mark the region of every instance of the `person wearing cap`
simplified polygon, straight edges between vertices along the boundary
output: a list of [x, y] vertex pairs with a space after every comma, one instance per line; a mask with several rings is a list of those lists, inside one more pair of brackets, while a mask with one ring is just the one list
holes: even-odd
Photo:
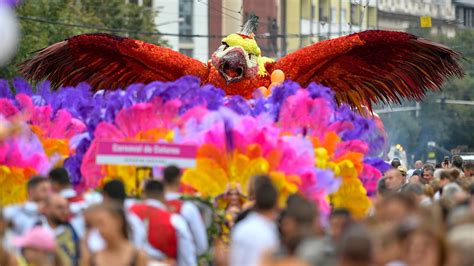
[[401, 167], [401, 162], [399, 158], [395, 158], [391, 161], [390, 165], [391, 163], [392, 168], [397, 169], [400, 165]]
[[21, 252], [21, 256], [19, 258], [19, 265], [62, 265], [60, 260], [56, 253], [56, 244], [55, 237], [50, 231], [43, 227], [38, 226], [32, 228], [23, 235], [13, 239], [13, 245], [18, 248]]
[[401, 165], [397, 167], [397, 168], [405, 179], [407, 183], [409, 181], [407, 177], [407, 170], [408, 172], [407, 168]]

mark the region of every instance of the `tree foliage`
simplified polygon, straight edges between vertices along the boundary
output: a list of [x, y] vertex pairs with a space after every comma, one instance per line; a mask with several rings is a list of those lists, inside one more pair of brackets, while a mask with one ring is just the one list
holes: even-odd
[[[421, 104], [421, 110], [418, 117], [415, 116], [415, 112], [402, 112], [386, 114], [382, 114], [381, 116], [389, 135], [389, 140], [391, 144], [395, 144], [399, 143], [406, 148], [409, 153], [414, 154], [416, 158], [423, 158], [426, 154], [428, 141], [434, 141], [438, 146], [443, 147], [449, 150], [462, 146], [468, 146], [469, 152], [474, 150], [474, 105], [457, 105], [437, 102], [443, 99], [450, 100], [455, 100], [474, 101], [474, 30], [470, 29], [463, 30], [459, 30], [454, 38], [448, 38], [444, 36], [427, 36], [430, 40], [440, 42], [462, 53], [464, 57], [463, 63], [466, 74], [463, 79], [454, 79], [446, 83], [443, 87], [441, 92], [430, 93]], [[404, 105], [415, 106], [414, 102], [406, 102]]]
[[[16, 65], [30, 57], [32, 53], [53, 43], [60, 41], [77, 34], [104, 32], [122, 36], [126, 36], [156, 44], [164, 44], [163, 40], [156, 34], [147, 34], [156, 31], [154, 20], [157, 14], [156, 11], [146, 7], [127, 3], [123, 0], [35, 0], [33, 1], [23, 1], [22, 5], [18, 7], [17, 12], [19, 19], [22, 38], [18, 52], [16, 56], [8, 66], [0, 69], [0, 77], [9, 79], [18, 75]], [[77, 26], [63, 25], [65, 24], [72, 24]]]

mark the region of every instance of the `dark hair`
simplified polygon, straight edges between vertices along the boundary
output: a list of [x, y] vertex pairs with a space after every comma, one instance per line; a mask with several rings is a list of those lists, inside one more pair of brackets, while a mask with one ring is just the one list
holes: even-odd
[[280, 229], [283, 229], [285, 221], [292, 221], [296, 226], [296, 231], [292, 234], [286, 235], [284, 231], [280, 230], [283, 238], [282, 239], [283, 243], [290, 254], [294, 254], [298, 246], [302, 240], [308, 237], [308, 235], [312, 233], [314, 229], [314, 222], [316, 218], [316, 209], [314, 203], [306, 199], [300, 194], [293, 194], [288, 197], [287, 202], [287, 207], [282, 211], [280, 219], [279, 218]]
[[27, 183], [27, 189], [32, 189], [36, 187], [40, 184], [44, 182], [48, 181], [48, 179], [42, 176], [34, 176], [30, 178]]
[[451, 177], [452, 181], [456, 181], [460, 179], [461, 175], [461, 172], [456, 168], [452, 168], [454, 169], [450, 169], [449, 174]]
[[337, 208], [333, 209], [330, 215], [331, 219], [333, 217], [338, 217], [351, 218], [351, 214], [349, 210], [345, 208]]
[[449, 170], [441, 170], [439, 176], [440, 180], [448, 179], [450, 181], [454, 181], [454, 180], [453, 176]]
[[400, 162], [399, 158], [394, 158], [391, 163], [391, 166], [394, 168], [399, 168], [397, 167], [401, 166], [401, 162]]
[[271, 182], [263, 182], [259, 184], [256, 184], [255, 193], [256, 200], [255, 201], [255, 206], [257, 210], [270, 210], [274, 208], [277, 204], [278, 196], [278, 192], [275, 187]]
[[407, 209], [412, 210], [417, 208], [418, 206], [415, 196], [411, 193], [406, 193], [402, 191], [401, 193], [393, 193], [386, 196], [383, 200], [382, 206], [387, 204], [389, 202], [398, 202], [402, 204]]
[[472, 197], [473, 194], [474, 196], [474, 183], [471, 183], [468, 187], [468, 191]]
[[452, 165], [457, 168], [462, 169], [463, 165], [463, 161], [462, 157], [458, 155], [454, 155], [452, 158]]
[[249, 182], [251, 182], [249, 187], [248, 196], [250, 199], [254, 199], [255, 198], [256, 190], [255, 192], [256, 188], [257, 187], [264, 183], [270, 183], [271, 185], [271, 181], [269, 177], [265, 175], [258, 175], [252, 177]]
[[425, 164], [423, 167], [423, 172], [426, 171], [431, 171], [431, 174], [433, 174], [435, 170], [434, 166], [431, 164]]
[[291, 194], [287, 200], [287, 207], [285, 213], [285, 217], [289, 217], [294, 219], [298, 224], [313, 224], [317, 214], [316, 212], [316, 208], [313, 202], [309, 201], [302, 196], [298, 194]]
[[372, 257], [373, 252], [372, 251], [373, 245], [369, 236], [366, 230], [360, 225], [352, 224], [345, 230], [343, 235], [342, 240], [338, 248], [339, 255], [343, 260], [347, 260], [351, 262], [355, 262], [361, 265], [367, 265], [371, 263]]
[[118, 179], [114, 179], [112, 180], [111, 180], [106, 183], [105, 184], [103, 188], [103, 193], [109, 197], [110, 198], [120, 203], [122, 203], [125, 201], [126, 197], [125, 187], [122, 181]]
[[117, 217], [121, 220], [122, 224], [120, 231], [125, 238], [129, 240], [130, 232], [130, 228], [128, 223], [127, 218], [123, 205], [119, 204], [116, 202], [110, 202], [108, 203], [103, 203], [100, 205], [98, 205], [98, 209], [102, 209]]
[[163, 183], [157, 180], [151, 180], [145, 183], [144, 192], [147, 197], [161, 198], [164, 194], [164, 188]]
[[423, 176], [422, 171], [422, 169], [417, 169], [413, 172], [412, 176], [416, 176], [414, 175], [421, 177]]
[[49, 176], [50, 180], [52, 183], [56, 183], [60, 185], [65, 186], [71, 185], [71, 184], [68, 172], [67, 171], [65, 168], [60, 167], [54, 169], [49, 172]]
[[403, 188], [402, 193], [411, 193], [415, 195], [423, 195], [423, 186], [418, 184], [408, 184]]
[[173, 184], [177, 182], [179, 182], [179, 180], [181, 176], [181, 170], [177, 167], [172, 165], [167, 167], [163, 170], [163, 179], [166, 185], [167, 184]]
[[378, 180], [377, 185], [377, 191], [380, 195], [384, 196], [385, 195], [390, 191], [386, 186], [386, 177], [382, 177], [382, 178]]

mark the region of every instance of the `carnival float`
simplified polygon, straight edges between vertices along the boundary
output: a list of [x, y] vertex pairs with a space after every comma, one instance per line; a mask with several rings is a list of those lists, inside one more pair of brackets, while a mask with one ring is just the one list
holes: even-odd
[[241, 30], [224, 38], [221, 45], [206, 64], [169, 49], [131, 39], [104, 34], [90, 34], [75, 36], [41, 50], [20, 66], [24, 78], [0, 82], [0, 197], [2, 205], [23, 201], [26, 197], [25, 184], [31, 176], [45, 173], [54, 166], [64, 166], [71, 175], [74, 186], [79, 191], [97, 190], [110, 178], [122, 178], [130, 196], [138, 196], [144, 179], [159, 176], [160, 166], [120, 165], [97, 164], [97, 150], [101, 142], [142, 142], [195, 146], [195, 164], [184, 170], [182, 181], [183, 189], [191, 198], [211, 202], [217, 211], [227, 218], [243, 209], [250, 200], [248, 188], [251, 177], [264, 174], [270, 176], [280, 193], [279, 205], [284, 206], [287, 196], [293, 193], [300, 193], [313, 200], [324, 215], [331, 208], [348, 208], [355, 217], [363, 217], [369, 211], [378, 180], [387, 166], [379, 156], [385, 147], [385, 137], [382, 124], [373, 117], [372, 108], [374, 103], [396, 103], [403, 99], [421, 100], [426, 92], [439, 89], [445, 80], [463, 74], [458, 61], [461, 55], [446, 47], [403, 32], [367, 31], [316, 43], [276, 60], [263, 57], [255, 39], [257, 17], [251, 17]]

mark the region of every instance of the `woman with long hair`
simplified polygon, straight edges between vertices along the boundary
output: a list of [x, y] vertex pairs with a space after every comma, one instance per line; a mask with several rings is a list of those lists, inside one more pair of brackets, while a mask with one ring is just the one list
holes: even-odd
[[82, 253], [81, 266], [106, 266], [110, 265], [137, 266], [146, 266], [148, 262], [147, 255], [142, 251], [136, 248], [129, 240], [129, 231], [127, 222], [125, 212], [122, 206], [118, 204], [108, 203], [94, 206], [86, 210], [85, 214], [85, 218], [88, 229], [94, 228], [99, 232], [105, 243], [105, 248], [92, 254], [87, 247], [87, 243], [88, 233], [82, 245]]

